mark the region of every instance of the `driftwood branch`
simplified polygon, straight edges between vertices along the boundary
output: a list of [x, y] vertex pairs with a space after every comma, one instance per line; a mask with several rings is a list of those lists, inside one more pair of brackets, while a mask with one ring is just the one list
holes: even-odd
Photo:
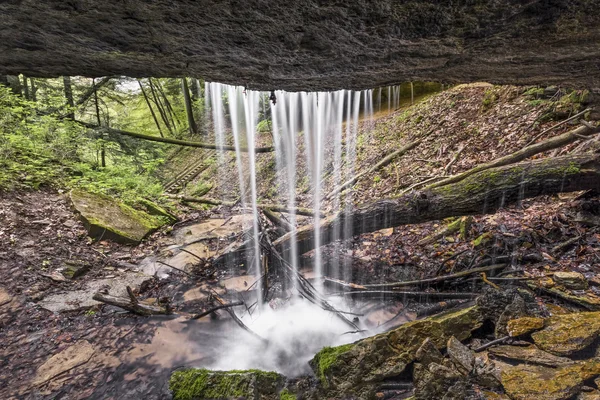
[[533, 143], [538, 139], [548, 132], [549, 132], [581, 116], [590, 111], [592, 110], [588, 108], [564, 120], [541, 132], [533, 138], [527, 143], [527, 147], [528, 146]]
[[[336, 239], [336, 232], [349, 232], [354, 236], [387, 228], [436, 220], [456, 216], [490, 214], [501, 208], [525, 199], [542, 195], [600, 188], [600, 155], [587, 154], [536, 160], [499, 167], [475, 173], [459, 182], [441, 187], [409, 193], [398, 198], [377, 201], [373, 203], [347, 211], [342, 211], [330, 217], [319, 221], [320, 244], [325, 245]], [[313, 226], [306, 226], [296, 230], [293, 235], [289, 233], [276, 240], [274, 244], [280, 253], [285, 254], [291, 250], [291, 240], [295, 237], [299, 255], [314, 249], [316, 232]]]
[[[298, 215], [309, 216], [314, 216], [316, 212], [312, 209], [300, 207], [289, 207], [284, 205], [270, 204], [265, 204], [259, 203], [256, 207], [263, 209], [268, 209], [272, 211], [288, 213], [293, 212]], [[221, 200], [203, 197], [174, 196], [170, 196], [176, 198], [177, 198], [184, 202], [198, 203], [214, 205], [221, 205], [229, 207], [235, 206], [239, 202], [227, 201], [223, 201]], [[321, 217], [325, 217], [325, 213], [321, 211], [320, 212]]]
[[[80, 121], [75, 121], [78, 123], [91, 129], [102, 131], [112, 134], [122, 135], [144, 140], [190, 147], [211, 149], [221, 151], [236, 151], [235, 146], [220, 146], [215, 144], [189, 141], [163, 137], [148, 135], [127, 131], [104, 127]], [[242, 147], [238, 150], [244, 152], [254, 151], [256, 153], [265, 153], [274, 151], [274, 147], [265, 147], [250, 149], [247, 147]]]
[[144, 316], [157, 315], [168, 315], [172, 313], [169, 307], [157, 306], [142, 303], [138, 301], [132, 293], [130, 288], [128, 288], [129, 297], [120, 297], [98, 292], [93, 297], [94, 300], [110, 305], [119, 307], [136, 314]]
[[468, 177], [480, 172], [494, 168], [503, 166], [519, 162], [531, 157], [534, 155], [565, 146], [587, 136], [600, 132], [600, 127], [591, 128], [585, 125], [560, 135], [526, 147], [515, 152], [487, 163], [481, 164], [467, 171], [447, 178], [429, 185], [425, 189], [431, 189], [458, 182], [463, 180]]

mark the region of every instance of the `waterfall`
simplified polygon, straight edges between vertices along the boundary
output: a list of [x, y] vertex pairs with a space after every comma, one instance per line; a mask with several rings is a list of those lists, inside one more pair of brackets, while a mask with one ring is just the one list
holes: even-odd
[[[217, 83], [207, 83], [206, 100], [211, 106], [216, 145], [223, 146], [226, 142], [226, 136], [230, 134], [236, 150], [236, 160], [241, 206], [252, 211], [253, 223], [248, 229], [253, 237], [251, 249], [248, 253], [248, 269], [259, 278], [262, 273], [259, 236], [259, 216], [257, 208], [258, 189], [256, 180], [257, 168], [256, 154], [252, 151], [242, 152], [242, 147], [247, 146], [250, 150], [256, 146], [259, 117], [259, 104], [261, 99], [270, 98], [270, 122], [275, 152], [277, 199], [270, 199], [275, 203], [281, 203], [292, 209], [298, 205], [297, 189], [307, 177], [310, 183], [310, 200], [302, 204], [314, 209], [313, 221], [315, 233], [315, 248], [312, 260], [315, 289], [322, 291], [322, 277], [325, 273], [320, 240], [320, 213], [324, 207], [323, 200], [327, 194], [324, 190], [334, 188], [355, 175], [356, 150], [360, 112], [366, 122], [372, 119], [374, 108], [373, 90], [357, 91], [341, 90], [332, 92], [294, 93], [275, 91], [270, 94]], [[341, 268], [340, 257], [342, 249], [341, 242], [352, 237], [352, 224], [346, 220], [344, 231], [339, 226], [334, 233], [334, 252], [329, 273], [343, 279], [349, 278], [348, 268]], [[337, 194], [330, 199], [328, 211], [333, 213], [353, 207], [352, 189]], [[298, 271], [300, 262], [293, 230], [289, 254], [283, 255], [294, 270]], [[388, 87], [388, 106], [396, 105], [396, 87]], [[286, 218], [291, 226], [297, 226], [297, 215], [291, 211]], [[225, 122], [224, 101], [228, 102], [229, 124]], [[305, 165], [305, 176], [298, 175], [298, 165]], [[294, 293], [297, 282], [291, 282], [290, 292]], [[262, 119], [268, 117], [263, 103]], [[226, 125], [231, 127], [231, 133], [224, 132]], [[381, 89], [377, 100], [380, 105]], [[221, 164], [225, 160], [220, 156]], [[257, 297], [262, 298], [260, 291]]]

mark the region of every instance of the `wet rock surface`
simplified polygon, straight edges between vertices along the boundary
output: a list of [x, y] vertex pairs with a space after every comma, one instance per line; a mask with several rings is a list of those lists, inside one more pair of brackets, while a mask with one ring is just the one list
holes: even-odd
[[178, 1], [149, 3], [138, 1], [121, 3], [78, 1], [71, 2], [2, 2], [0, 12], [5, 17], [0, 24], [0, 74], [25, 74], [29, 76], [58, 76], [62, 75], [197, 76], [209, 80], [263, 89], [312, 90], [366, 88], [412, 80], [428, 80], [461, 82], [483, 80], [499, 83], [527, 84], [552, 82], [575, 86], [598, 86], [600, 77], [595, 60], [600, 57], [600, 31], [595, 16], [599, 1], [524, 2], [505, 0], [480, 5], [463, 1], [452, 5], [433, 1], [359, 1], [348, 3], [296, 2], [256, 0], [250, 3], [220, 2], [208, 6], [201, 2]]

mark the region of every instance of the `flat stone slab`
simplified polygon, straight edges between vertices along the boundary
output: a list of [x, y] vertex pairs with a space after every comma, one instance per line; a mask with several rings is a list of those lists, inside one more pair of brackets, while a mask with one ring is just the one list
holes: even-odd
[[183, 227], [174, 231], [173, 235], [177, 244], [187, 244], [198, 240], [220, 238], [224, 238], [233, 235], [238, 235], [252, 227], [253, 216], [250, 214], [240, 214], [227, 219], [210, 219], [199, 223]]
[[96, 301], [92, 299], [93, 295], [101, 289], [108, 288], [110, 295], [119, 296], [127, 297], [127, 292], [126, 287], [129, 286], [133, 288], [137, 288], [145, 281], [153, 278], [149, 275], [133, 272], [127, 272], [119, 275], [114, 278], [108, 278], [90, 281], [86, 285], [84, 289], [54, 294], [46, 297], [37, 304], [43, 308], [52, 312], [58, 312], [71, 311], [88, 308], [102, 303]]
[[43, 364], [38, 369], [32, 385], [39, 386], [49, 381], [63, 373], [68, 371], [78, 366], [86, 363], [90, 360], [94, 353], [94, 348], [90, 343], [84, 340], [75, 344], [52, 356]]
[[490, 348], [489, 353], [495, 356], [511, 360], [514, 360], [534, 364], [552, 367], [565, 366], [573, 363], [573, 361], [567, 358], [553, 355], [538, 348], [534, 345], [521, 347], [522, 346], [515, 346], [503, 345]]
[[112, 240], [121, 243], [138, 243], [145, 237], [161, 226], [166, 222], [158, 218], [132, 208], [105, 195], [94, 194], [79, 190], [72, 190], [70, 194], [71, 201], [75, 209], [80, 215], [82, 221], [88, 231], [89, 236], [98, 239]]

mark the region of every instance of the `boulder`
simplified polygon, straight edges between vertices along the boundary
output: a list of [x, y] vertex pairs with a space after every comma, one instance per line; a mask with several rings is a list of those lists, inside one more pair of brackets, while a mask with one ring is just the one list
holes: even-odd
[[584, 290], [588, 289], [588, 282], [583, 274], [575, 272], [555, 272], [554, 275], [554, 281], [558, 284], [563, 286], [568, 289], [573, 290]]
[[185, 369], [174, 372], [171, 376], [169, 383], [169, 387], [173, 394], [173, 400], [193, 400], [197, 399], [210, 400], [241, 399], [254, 400], [279, 400], [280, 398], [295, 399], [295, 395], [291, 394], [284, 386], [286, 380], [284, 376], [274, 372], [266, 372], [258, 370], [226, 371], [212, 371], [205, 369]]
[[70, 199], [75, 209], [79, 214], [82, 221], [88, 231], [89, 236], [98, 239], [106, 239], [121, 243], [138, 243], [145, 237], [166, 223], [166, 221], [134, 209], [105, 195], [91, 193], [80, 190], [72, 190], [70, 193]]
[[489, 350], [489, 354], [502, 358], [516, 361], [552, 367], [556, 367], [569, 365], [573, 363], [573, 361], [567, 358], [553, 355], [540, 349], [534, 345], [521, 347], [522, 346], [511, 346], [505, 345], [503, 346], [499, 346], [493, 347]]
[[348, 394], [364, 398], [370, 398], [365, 392], [369, 392], [370, 386], [387, 378], [396, 376], [403, 372], [407, 365], [415, 360], [417, 356], [417, 352], [423, 344], [422, 338], [429, 338], [432, 344], [438, 349], [444, 348], [449, 338], [455, 336], [457, 340], [464, 340], [470, 336], [472, 330], [476, 329], [482, 325], [482, 316], [476, 305], [462, 310], [448, 312], [420, 320], [407, 323], [391, 331], [361, 340], [352, 344], [331, 348], [324, 348], [311, 360], [310, 364], [324, 387], [337, 395]]
[[570, 399], [579, 392], [585, 381], [600, 375], [600, 360], [588, 360], [571, 365], [558, 368], [550, 368], [541, 366], [529, 365], [520, 365], [504, 369], [501, 374], [502, 383], [506, 392], [512, 400], [529, 400], [533, 399], [554, 400], [563, 400]]
[[164, 218], [169, 224], [179, 221], [178, 217], [157, 204], [149, 200], [145, 199], [139, 199], [138, 202], [140, 204], [145, 208], [148, 214], [155, 216]]
[[600, 312], [585, 312], [581, 313], [577, 313], [557, 315], [546, 320], [546, 326], [543, 330], [533, 333], [532, 336], [537, 346], [543, 350], [559, 356], [570, 355], [586, 348], [596, 340], [600, 334]]
[[508, 335], [512, 337], [516, 337], [528, 334], [541, 329], [544, 327], [544, 319], [536, 317], [524, 317], [516, 319], [510, 320], [507, 323], [507, 329]]

